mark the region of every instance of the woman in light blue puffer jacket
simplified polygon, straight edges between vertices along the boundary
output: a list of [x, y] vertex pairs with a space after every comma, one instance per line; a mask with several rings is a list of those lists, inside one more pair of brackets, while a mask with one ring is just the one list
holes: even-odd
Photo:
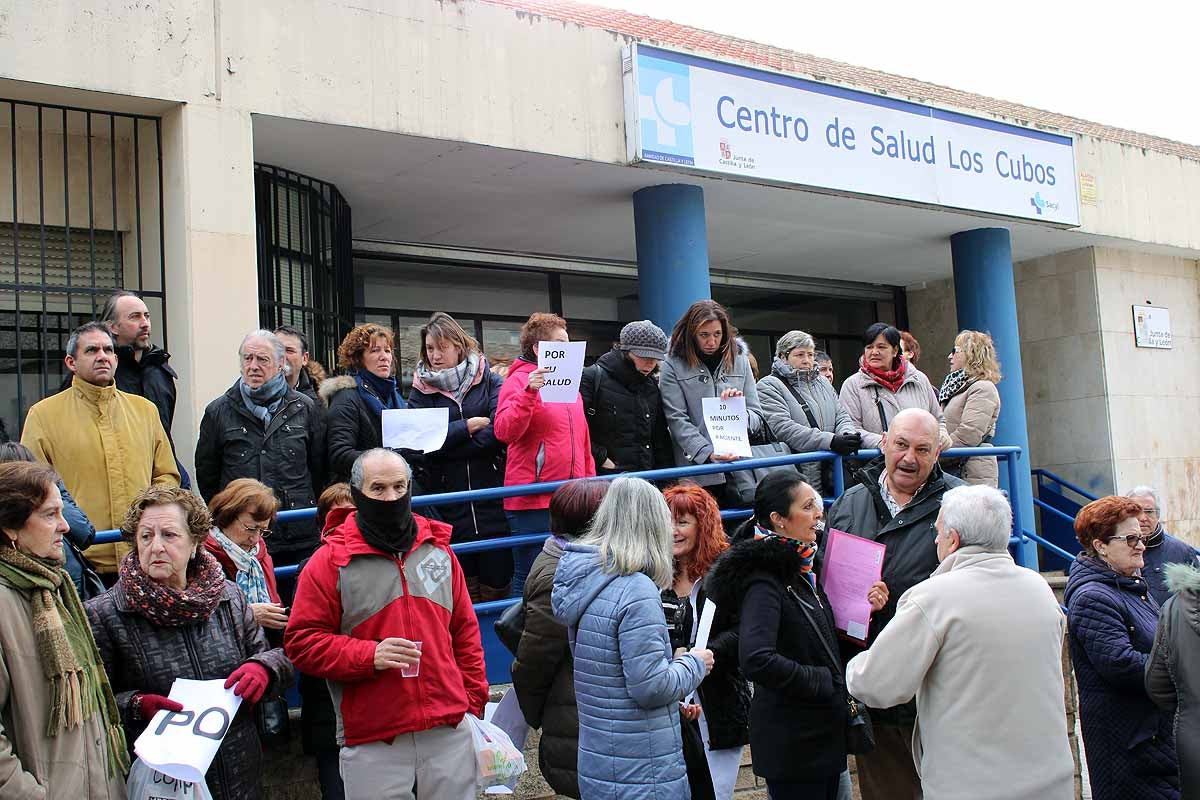
[[585, 800], [687, 800], [691, 795], [683, 758], [678, 703], [697, 688], [714, 663], [711, 651], [696, 649], [673, 658], [659, 592], [672, 583], [672, 516], [659, 490], [637, 478], [619, 478], [614, 481], [583, 539], [567, 544], [555, 574], [551, 601], [554, 614], [566, 626], [574, 655], [575, 688], [579, 714], [579, 788]]

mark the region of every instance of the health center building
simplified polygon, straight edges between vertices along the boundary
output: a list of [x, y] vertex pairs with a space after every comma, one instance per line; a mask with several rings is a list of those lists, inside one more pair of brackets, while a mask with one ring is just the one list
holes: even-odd
[[[180, 381], [173, 440], [194, 443], [202, 408], [234, 380], [238, 342], [251, 329], [292, 323], [308, 332], [313, 357], [330, 367], [340, 336], [357, 321], [379, 321], [397, 330], [401, 380], [412, 376], [420, 326], [433, 310], [450, 311], [496, 359], [516, 355], [518, 327], [533, 310], [561, 313], [592, 359], [608, 349], [625, 322], [649, 317], [668, 331], [689, 303], [708, 296], [726, 305], [760, 365], [767, 365], [780, 334], [808, 330], [833, 357], [839, 381], [856, 369], [864, 328], [879, 319], [912, 331], [922, 344], [921, 368], [938, 384], [958, 329], [987, 330], [996, 341], [1004, 373], [998, 443], [1022, 446], [1019, 481], [1042, 468], [1095, 495], [1149, 483], [1162, 489], [1167, 529], [1200, 545], [1200, 261], [1200, 147], [637, 15], [564, 0], [181, 0], [169, 3], [121, 3], [108, 0], [9, 0], [0, 6], [0, 418], [15, 435], [29, 406], [60, 385], [65, 338], [118, 287], [141, 292]], [[1024, 527], [1035, 524], [1030, 488], [1018, 491]]]

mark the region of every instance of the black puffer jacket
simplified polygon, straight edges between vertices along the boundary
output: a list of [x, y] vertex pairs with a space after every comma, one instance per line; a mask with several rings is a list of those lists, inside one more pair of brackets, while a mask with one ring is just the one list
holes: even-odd
[[[590, 433], [592, 450], [598, 474], [674, 467], [674, 459], [656, 375], [647, 377], [638, 372], [624, 352], [614, 349], [603, 355], [582, 373], [580, 388]], [[601, 467], [607, 458], [617, 465], [615, 469]]]
[[511, 670], [514, 690], [526, 721], [531, 727], [540, 728], [539, 763], [543, 776], [557, 794], [580, 798], [577, 770], [578, 738], [578, 712], [574, 689], [573, 660], [568, 643], [566, 627], [556, 619], [551, 609], [551, 594], [554, 575], [563, 551], [558, 539], [550, 537], [533, 563], [524, 587], [525, 625]]
[[[489, 424], [473, 435], [469, 433], [466, 420], [472, 417], [486, 417], [494, 421], [503, 380], [489, 369], [486, 360], [481, 359], [474, 383], [459, 405], [451, 396], [426, 385], [415, 377], [408, 399], [409, 409], [448, 408], [448, 436], [441, 449], [427, 454], [421, 459], [420, 492], [431, 494], [502, 487], [504, 476], [503, 458], [505, 447], [495, 436], [493, 424]], [[440, 518], [454, 527], [452, 543], [471, 541], [484, 536], [509, 533], [501, 500], [438, 506]]]
[[739, 615], [739, 651], [741, 668], [755, 686], [750, 712], [750, 738], [755, 774], [771, 781], [815, 781], [840, 774], [846, 767], [845, 732], [847, 708], [843, 667], [838, 657], [832, 610], [824, 593], [800, 575], [800, 558], [794, 549], [778, 541], [749, 539], [734, 545], [716, 561], [704, 582], [717, 607]]
[[368, 407], [359, 394], [354, 376], [329, 377], [319, 388], [319, 395], [328, 408], [326, 415], [326, 442], [330, 482], [348, 481], [353, 463], [362, 452], [382, 446], [381, 417]]
[[[739, 620], [735, 609], [718, 603], [707, 647], [714, 653], [714, 668], [701, 684], [697, 692], [708, 723], [711, 749], [716, 750], [739, 747], [749, 743], [749, 718], [751, 698], [750, 686], [741, 669], [739, 658]], [[671, 649], [690, 648], [695, 644], [691, 633], [707, 597], [702, 578], [697, 595], [697, 606], [693, 608], [689, 598], [678, 598], [670, 587], [663, 592], [664, 605], [682, 603], [682, 613], [676, 616], [677, 624], [670, 630]]]
[[[99, 652], [114, 692], [130, 746], [145, 728], [145, 721], [133, 719], [132, 698], [140, 692], [168, 696], [175, 677], [199, 680], [224, 679], [248, 659], [263, 665], [271, 676], [267, 697], [279, 695], [293, 680], [293, 667], [280, 648], [270, 648], [243, 595], [235, 584], [226, 580], [224, 595], [205, 623], [171, 628], [153, 625], [129, 605], [119, 585], [85, 604]], [[244, 705], [235, 717], [205, 778], [214, 800], [245, 800], [259, 797], [259, 782], [262, 772], [262, 749], [252, 708]]]
[[[312, 508], [324, 484], [325, 467], [324, 452], [325, 434], [323, 416], [309, 398], [289, 389], [281, 407], [266, 426], [245, 407], [239, 388], [240, 381], [206, 407], [201, 423], [195, 458], [195, 472], [200, 493], [207, 503], [233, 479], [253, 478], [269, 486], [281, 500], [281, 510]], [[277, 524], [277, 529], [267, 541], [269, 551], [277, 563], [291, 564], [313, 551], [318, 543], [314, 521]]]

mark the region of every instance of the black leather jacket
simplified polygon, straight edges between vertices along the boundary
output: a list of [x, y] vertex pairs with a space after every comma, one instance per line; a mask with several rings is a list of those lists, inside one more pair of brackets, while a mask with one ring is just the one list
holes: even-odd
[[[324, 484], [325, 470], [324, 446], [325, 438], [323, 414], [308, 397], [289, 389], [281, 407], [266, 426], [246, 408], [236, 381], [229, 390], [208, 405], [203, 415], [195, 457], [195, 468], [198, 487], [205, 501], [209, 501], [231, 481], [238, 478], [254, 478], [272, 488], [281, 502], [281, 510], [312, 508]], [[313, 550], [319, 544], [314, 522], [310, 520], [303, 523], [279, 524], [267, 543], [272, 556]]]

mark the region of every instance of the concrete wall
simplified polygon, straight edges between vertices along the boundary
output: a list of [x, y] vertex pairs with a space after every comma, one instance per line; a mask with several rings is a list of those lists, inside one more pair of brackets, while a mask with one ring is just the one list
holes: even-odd
[[923, 283], [920, 287], [909, 287], [907, 295], [910, 330], [921, 346], [922, 355], [918, 366], [929, 378], [936, 390], [940, 386], [949, 370], [947, 355], [951, 349], [958, 331], [953, 279]]
[[[1169, 530], [1200, 546], [1200, 373], [1196, 354], [1200, 352], [1200, 262], [1098, 247], [1093, 252], [1099, 309], [1099, 328], [1108, 401], [1113, 467], [1117, 487], [1121, 492], [1144, 482], [1158, 487], [1163, 494], [1164, 522]], [[1148, 302], [1170, 309], [1174, 348], [1168, 351], [1135, 347], [1131, 306]]]
[[1105, 494], [1114, 491], [1115, 481], [1098, 306], [1096, 279], [1092, 249], [1085, 248], [1014, 265], [1032, 466], [1045, 468], [1094, 493]]

